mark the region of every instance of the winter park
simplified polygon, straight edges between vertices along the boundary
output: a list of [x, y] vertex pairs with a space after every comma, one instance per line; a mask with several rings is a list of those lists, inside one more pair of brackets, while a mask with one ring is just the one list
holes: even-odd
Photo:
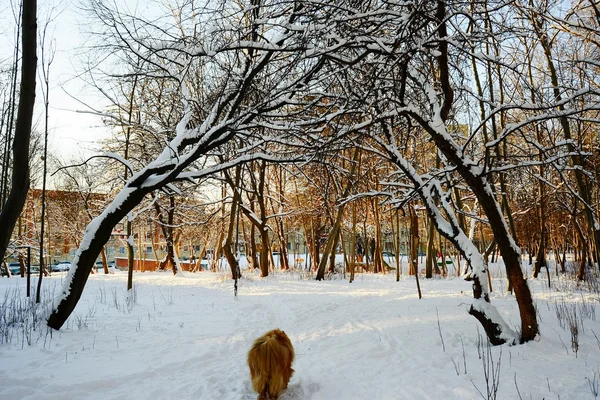
[[5, 0], [0, 11], [0, 399], [288, 399], [530, 399], [598, 399], [600, 395], [600, 230], [600, 4], [594, 0], [444, 0], [369, 1], [331, 0], [176, 0], [67, 0], [61, 1]]

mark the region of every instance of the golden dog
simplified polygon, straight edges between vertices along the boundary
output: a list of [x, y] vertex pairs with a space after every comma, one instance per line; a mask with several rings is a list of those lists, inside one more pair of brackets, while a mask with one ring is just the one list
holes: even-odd
[[278, 329], [275, 329], [266, 333], [255, 341], [248, 354], [248, 361], [253, 389], [260, 394], [257, 400], [277, 400], [280, 392], [287, 388], [288, 383], [294, 371], [291, 367], [295, 356], [294, 350], [291, 342], [285, 332]]

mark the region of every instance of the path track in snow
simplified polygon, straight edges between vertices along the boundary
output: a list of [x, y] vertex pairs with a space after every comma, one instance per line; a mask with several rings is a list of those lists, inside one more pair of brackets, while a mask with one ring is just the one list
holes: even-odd
[[[255, 338], [274, 328], [286, 330], [296, 350], [295, 374], [281, 400], [481, 399], [473, 384], [485, 393], [485, 383], [476, 349], [478, 323], [466, 313], [470, 303], [469, 284], [460, 280], [426, 280], [422, 282], [424, 298], [418, 301], [414, 279], [406, 278], [397, 283], [391, 276], [358, 275], [355, 282], [300, 280], [297, 274], [278, 273], [263, 279], [246, 271], [236, 300], [233, 296], [233, 282], [224, 275], [202, 273], [176, 277], [165, 273], [135, 274], [138, 301], [129, 311], [125, 305], [125, 274], [112, 276], [96, 275], [91, 277], [73, 317], [45, 346], [43, 340], [21, 350], [20, 342], [0, 347], [0, 398], [8, 400], [69, 399], [150, 399], [255, 400], [257, 395], [251, 389], [246, 355]], [[517, 396], [512, 375], [517, 374], [522, 398], [591, 398], [585, 377], [595, 365], [599, 352], [591, 334], [583, 335], [579, 359], [565, 352], [553, 330], [552, 308], [543, 306], [540, 310], [545, 337], [538, 343], [503, 348], [502, 381], [497, 399], [512, 399]], [[494, 293], [494, 302], [508, 321], [518, 318], [515, 299]], [[600, 323], [586, 320], [586, 326], [600, 333]], [[59, 284], [60, 276], [45, 280], [45, 285]], [[563, 340], [568, 341], [568, 333], [556, 327]], [[439, 316], [445, 351], [439, 333], [436, 308]], [[540, 384], [550, 377], [551, 391]], [[500, 349], [492, 349], [497, 357]], [[21, 286], [24, 280], [15, 280]]]

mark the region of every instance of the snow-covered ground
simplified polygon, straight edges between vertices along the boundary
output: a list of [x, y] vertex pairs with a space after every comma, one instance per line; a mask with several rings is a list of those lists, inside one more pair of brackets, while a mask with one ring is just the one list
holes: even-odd
[[[245, 357], [255, 337], [275, 327], [285, 330], [296, 348], [295, 373], [282, 399], [487, 399], [495, 378], [484, 379], [484, 364], [500, 373], [496, 399], [594, 399], [600, 387], [600, 322], [594, 317], [600, 297], [597, 293], [573, 293], [573, 282], [552, 280], [557, 289], [548, 290], [543, 279], [530, 282], [537, 301], [541, 331], [539, 340], [522, 345], [495, 347], [489, 353], [475, 319], [466, 313], [471, 300], [470, 284], [458, 278], [421, 280], [423, 299], [417, 299], [415, 278], [404, 277], [397, 283], [394, 275], [357, 274], [354, 284], [340, 279], [318, 282], [296, 273], [276, 272], [264, 279], [247, 270], [239, 285], [239, 298], [233, 299], [233, 282], [224, 272], [187, 274], [175, 277], [170, 273], [135, 273], [135, 296], [129, 305], [126, 294], [126, 273], [91, 275], [76, 310], [60, 332], [30, 331], [25, 327], [4, 328], [0, 354], [0, 399], [232, 399], [254, 399]], [[496, 277], [491, 301], [514, 329], [519, 327], [516, 300], [503, 292], [504, 283]], [[556, 310], [576, 307], [578, 318], [582, 318], [577, 356], [572, 347], [570, 330], [560, 327]], [[25, 295], [25, 278], [0, 279], [0, 308]], [[44, 296], [57, 291], [65, 274], [57, 274], [44, 280]]]

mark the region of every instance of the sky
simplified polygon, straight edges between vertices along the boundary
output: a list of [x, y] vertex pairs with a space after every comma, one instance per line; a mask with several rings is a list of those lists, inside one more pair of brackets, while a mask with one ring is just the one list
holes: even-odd
[[103, 99], [99, 97], [94, 89], [85, 84], [79, 75], [83, 73], [84, 47], [86, 43], [85, 18], [81, 19], [81, 11], [75, 1], [59, 2], [52, 14], [56, 15], [50, 24], [49, 35], [56, 50], [54, 60], [50, 72], [50, 100], [49, 125], [53, 150], [58, 157], [66, 161], [74, 157], [89, 156], [98, 149], [100, 141], [110, 133], [98, 116], [89, 113], [88, 104], [95, 108], [101, 108], [105, 103]]
[[[80, 77], [84, 70], [85, 50], [87, 39], [87, 31], [86, 18], [79, 6], [79, 0], [59, 0], [38, 2], [38, 31], [40, 35], [50, 17], [46, 35], [46, 49], [54, 48], [54, 57], [50, 68], [49, 113], [49, 151], [64, 162], [89, 156], [98, 151], [101, 141], [110, 134], [109, 128], [104, 127], [100, 118], [90, 113], [86, 103], [101, 110], [105, 102], [92, 87], [86, 85]], [[15, 41], [15, 23], [13, 15], [14, 0], [0, 0], [0, 19], [1, 23], [0, 60], [10, 63]], [[42, 91], [41, 61], [42, 55], [38, 48], [38, 70], [34, 124], [34, 130], [44, 132], [44, 101]], [[38, 45], [42, 42], [38, 35]], [[48, 50], [45, 57], [52, 53]]]

